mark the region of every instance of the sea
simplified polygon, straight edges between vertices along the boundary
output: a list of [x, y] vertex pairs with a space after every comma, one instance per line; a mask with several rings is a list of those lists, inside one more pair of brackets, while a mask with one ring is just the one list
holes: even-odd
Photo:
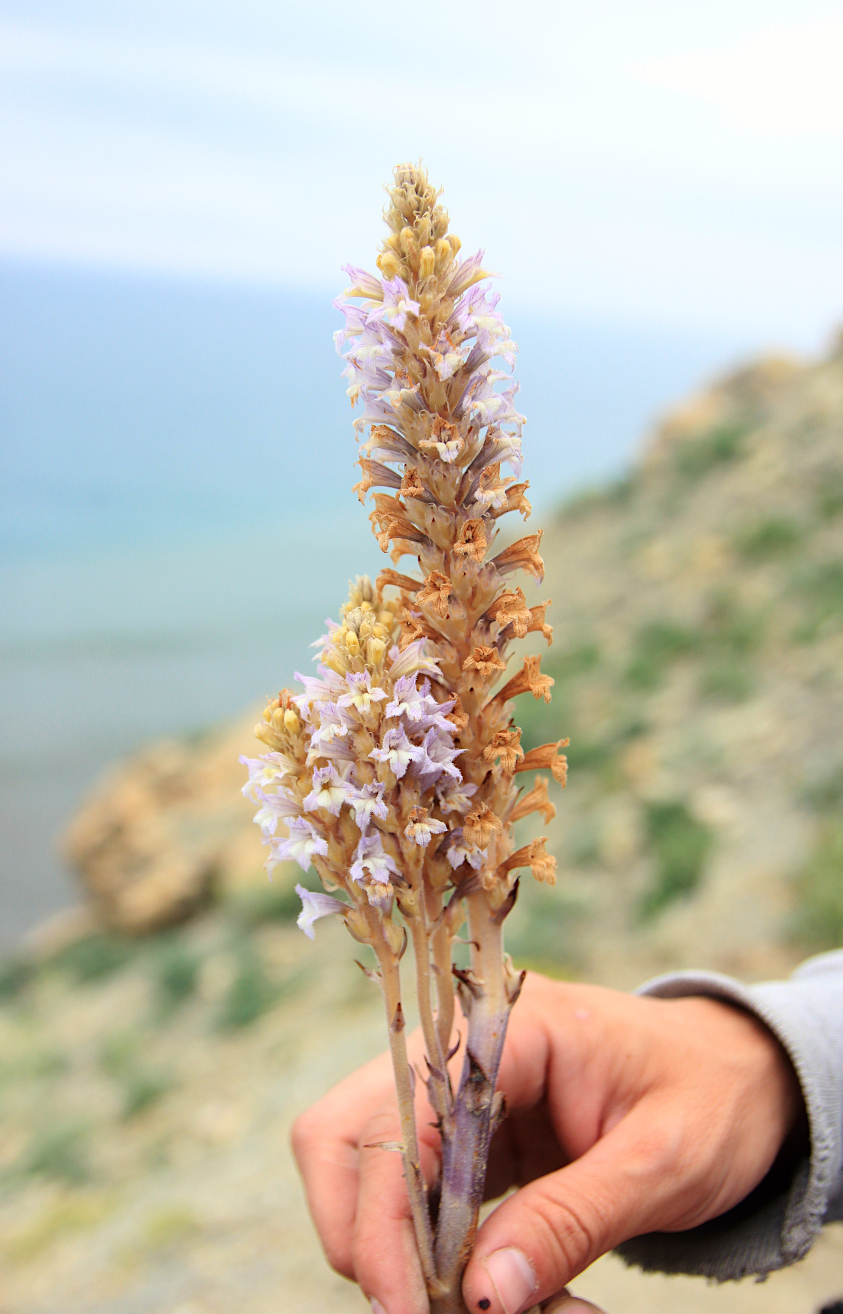
[[[359, 475], [351, 413], [332, 336], [341, 321], [328, 292], [226, 284], [100, 269], [0, 261], [0, 946], [8, 947], [33, 926], [80, 897], [60, 855], [59, 840], [68, 821], [109, 763], [160, 737], [191, 733], [232, 717], [310, 666], [311, 644], [344, 598], [349, 577], [376, 572], [384, 562], [351, 486]], [[524, 434], [525, 472], [537, 510], [623, 472], [660, 411], [759, 344], [733, 333], [595, 321], [505, 304], [519, 348], [520, 407], [529, 419]]]

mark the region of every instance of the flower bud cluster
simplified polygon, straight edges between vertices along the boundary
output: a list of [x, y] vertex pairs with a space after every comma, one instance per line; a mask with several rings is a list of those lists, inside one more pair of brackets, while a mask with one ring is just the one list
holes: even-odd
[[[260, 759], [243, 759], [250, 772], [244, 792], [259, 808], [255, 818], [270, 849], [269, 870], [282, 860], [295, 859], [305, 871], [313, 863], [329, 885], [362, 891], [370, 904], [388, 913], [397, 890], [410, 889], [403, 872], [414, 863], [414, 850], [425, 849], [436, 838], [440, 854], [432, 864], [443, 888], [464, 847], [461, 831], [455, 838], [443, 817], [464, 811], [476, 786], [465, 785], [456, 761], [461, 751], [453, 746], [460, 719], [453, 716], [456, 701], [443, 699], [436, 662], [425, 655], [423, 639], [398, 648], [395, 604], [377, 608], [371, 583], [363, 577], [354, 584], [341, 623], [326, 636], [316, 677], [296, 675], [306, 689], [298, 697], [286, 689], [269, 704], [256, 733], [272, 750]], [[315, 915], [340, 910], [337, 902], [321, 902]], [[476, 845], [468, 850], [476, 866], [481, 858]]]

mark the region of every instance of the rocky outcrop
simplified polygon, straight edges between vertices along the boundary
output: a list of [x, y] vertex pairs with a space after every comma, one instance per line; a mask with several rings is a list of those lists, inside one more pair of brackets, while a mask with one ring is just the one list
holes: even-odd
[[239, 793], [246, 775], [238, 760], [240, 752], [253, 752], [251, 731], [256, 716], [250, 714], [242, 723], [189, 741], [166, 741], [115, 767], [104, 779], [72, 823], [64, 842], [65, 853], [103, 924], [128, 933], [143, 933], [186, 919], [216, 894], [266, 880], [259, 833], [250, 823], [254, 809]]

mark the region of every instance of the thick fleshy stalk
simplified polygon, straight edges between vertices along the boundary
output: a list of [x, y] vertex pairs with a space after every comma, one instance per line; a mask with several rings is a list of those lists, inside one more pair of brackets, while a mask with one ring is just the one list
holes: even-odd
[[503, 919], [490, 916], [488, 906], [479, 893], [467, 899], [469, 933], [472, 943], [471, 970], [461, 974], [460, 992], [468, 1027], [462, 1073], [449, 1132], [442, 1137], [442, 1176], [435, 1249], [436, 1273], [446, 1289], [446, 1295], [431, 1305], [436, 1314], [464, 1314], [459, 1282], [472, 1248], [484, 1192], [489, 1146], [494, 1129], [504, 1114], [503, 1102], [495, 1088], [509, 1016], [524, 978], [514, 974], [503, 954]]

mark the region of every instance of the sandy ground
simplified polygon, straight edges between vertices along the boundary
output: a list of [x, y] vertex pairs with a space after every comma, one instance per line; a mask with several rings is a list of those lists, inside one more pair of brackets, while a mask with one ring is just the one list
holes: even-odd
[[[349, 1071], [384, 1047], [380, 999], [353, 963], [353, 951], [340, 927], [322, 926], [315, 946], [286, 924], [261, 925], [238, 938], [231, 920], [214, 914], [187, 929], [181, 947], [201, 962], [195, 993], [164, 1017], [157, 1007], [162, 946], [140, 946], [131, 960], [106, 979], [81, 982], [67, 968], [45, 971], [14, 999], [0, 1006], [0, 1311], [4, 1314], [348, 1314], [368, 1308], [359, 1292], [328, 1269], [311, 1226], [287, 1143], [293, 1117]], [[806, 1261], [762, 1284], [711, 1286], [698, 1280], [644, 1276], [608, 1256], [579, 1278], [574, 1289], [613, 1314], [815, 1314], [822, 1304], [843, 1294], [843, 1227], [829, 1228]], [[220, 1026], [247, 949], [258, 960], [272, 989], [265, 1009], [246, 1026]], [[155, 1078], [157, 1094], [138, 1105], [137, 1091]]]

